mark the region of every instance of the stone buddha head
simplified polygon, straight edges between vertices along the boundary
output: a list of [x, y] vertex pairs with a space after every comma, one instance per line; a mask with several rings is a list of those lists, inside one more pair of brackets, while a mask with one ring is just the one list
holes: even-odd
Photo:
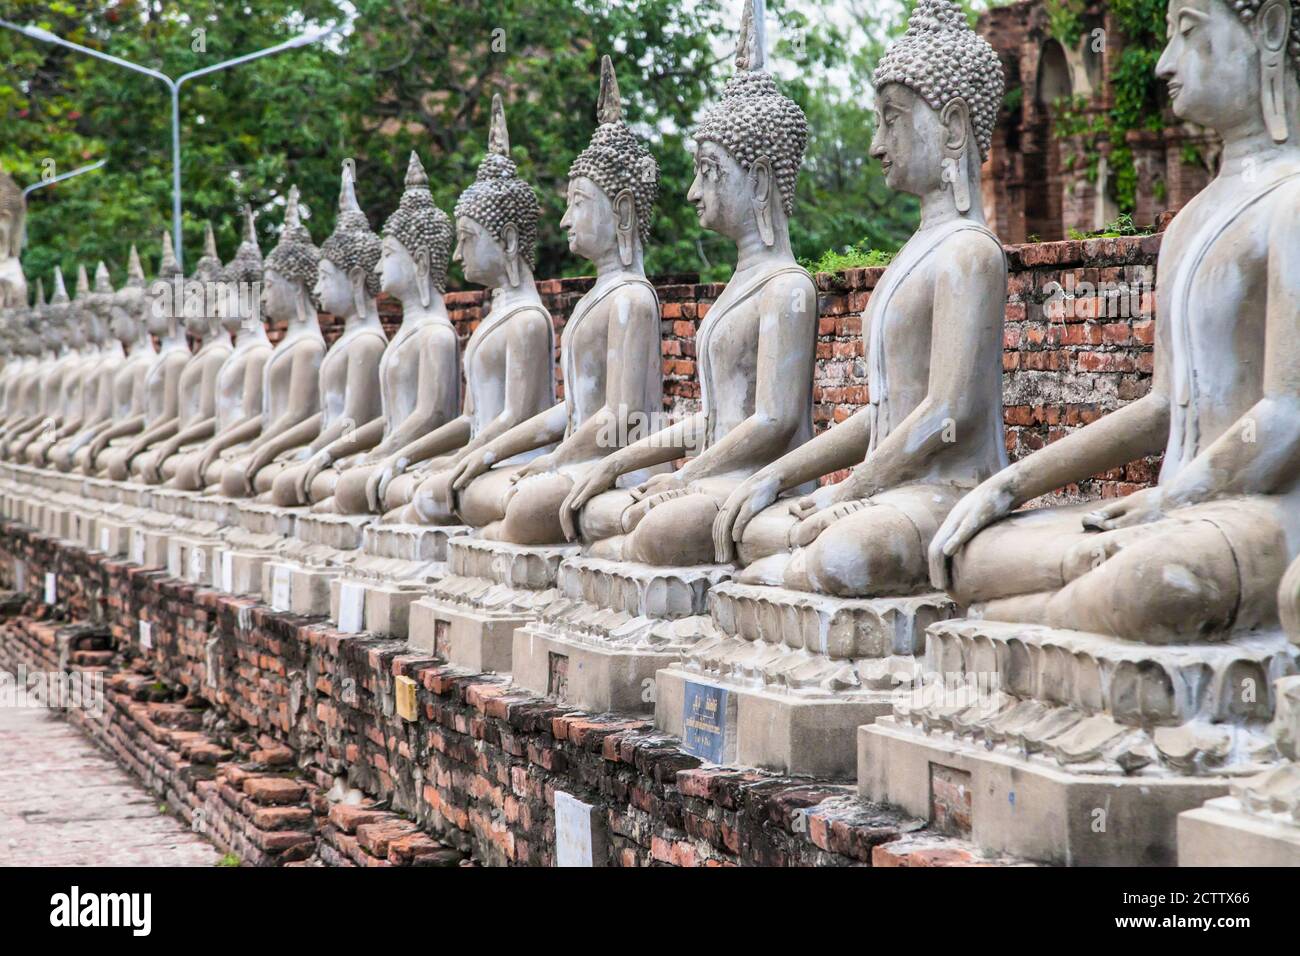
[[457, 242], [453, 260], [461, 263], [467, 281], [490, 287], [506, 284], [517, 286], [526, 273], [530, 274], [535, 262], [537, 229], [540, 211], [533, 188], [517, 174], [517, 167], [509, 156], [510, 147], [503, 104], [499, 94], [494, 94], [487, 154], [477, 170], [476, 181], [461, 194], [454, 209]]
[[110, 332], [125, 346], [131, 346], [139, 337], [148, 304], [145, 276], [136, 246], [132, 244], [128, 260], [127, 279], [123, 287], [113, 294], [110, 309]]
[[217, 331], [216, 303], [220, 296], [219, 283], [223, 267], [217, 251], [211, 223], [205, 223], [204, 252], [196, 264], [193, 274], [185, 284], [184, 304], [182, 313], [186, 331], [195, 338], [206, 339]]
[[70, 348], [79, 350], [89, 342], [88, 327], [93, 320], [91, 305], [91, 292], [88, 274], [84, 265], [79, 265], [75, 289], [75, 297], [69, 307], [67, 315], [67, 331], [66, 342]]
[[316, 284], [321, 251], [313, 244], [309, 231], [301, 224], [298, 188], [293, 186], [287, 198], [284, 225], [277, 244], [265, 259], [263, 273], [262, 305], [265, 314], [274, 319], [287, 320], [312, 307], [311, 291]]
[[567, 231], [570, 250], [583, 258], [594, 260], [615, 249], [623, 266], [631, 266], [650, 234], [654, 204], [658, 191], [658, 166], [648, 150], [640, 143], [622, 118], [621, 99], [611, 59], [606, 55], [601, 60], [601, 84], [597, 110], [598, 127], [588, 146], [573, 162], [568, 173], [568, 206], [560, 224]]
[[241, 329], [244, 320], [255, 318], [260, 303], [252, 291], [260, 288], [263, 278], [263, 260], [257, 240], [254, 219], [251, 207], [246, 204], [243, 208], [243, 237], [233, 259], [227, 263], [220, 276], [221, 294], [218, 299], [217, 310], [222, 327], [233, 336]]
[[183, 309], [183, 293], [182, 273], [173, 248], [171, 233], [166, 230], [162, 236], [162, 254], [156, 280], [150, 290], [151, 300], [147, 315], [147, 326], [150, 333], [161, 338], [173, 335], [176, 330], [176, 320]]
[[876, 92], [876, 128], [870, 153], [881, 162], [887, 183], [892, 189], [924, 197], [940, 188], [952, 188], [957, 211], [965, 213], [971, 209], [973, 194], [978, 202], [979, 168], [988, 155], [1005, 84], [1002, 66], [992, 47], [970, 28], [964, 12], [949, 0], [921, 0], [911, 15], [906, 33], [889, 47], [872, 77]]
[[355, 192], [355, 164], [350, 158], [343, 162], [338, 215], [334, 231], [322, 245], [317, 281], [313, 290], [323, 311], [342, 316], [366, 314], [379, 290], [379, 277], [374, 270], [380, 258], [381, 240], [370, 228], [365, 215], [359, 206]]
[[[16, 264], [22, 248], [26, 210], [25, 200], [22, 191], [4, 170], [0, 168], [0, 262], [11, 260]], [[0, 305], [15, 306], [25, 306], [27, 294], [26, 284], [22, 279], [21, 269], [16, 269], [16, 275], [0, 274]]]
[[381, 290], [405, 302], [416, 296], [422, 306], [429, 307], [434, 293], [444, 293], [453, 232], [449, 217], [434, 204], [426, 173], [416, 153], [412, 151], [409, 159], [404, 191], [398, 207], [384, 222], [379, 274]]
[[1295, 136], [1300, 93], [1297, 87], [1297, 72], [1300, 68], [1300, 0], [1170, 0], [1167, 10], [1167, 44], [1157, 64], [1156, 75], [1167, 82], [1173, 111], [1178, 117], [1221, 132], [1239, 127], [1244, 120], [1252, 123], [1261, 121], [1274, 143], [1283, 143]]
[[694, 134], [696, 175], [688, 193], [702, 226], [737, 241], [755, 229], [768, 248], [788, 232], [788, 218], [793, 209], [796, 183], [808, 136], [807, 119], [799, 106], [780, 92], [772, 76], [764, 70], [765, 58], [761, 13], [756, 17], [756, 0], [744, 0], [740, 40], [735, 59], [736, 71], [727, 84], [718, 103], [710, 107]]
[[108, 268], [101, 259], [96, 266], [93, 290], [88, 304], [89, 320], [87, 327], [88, 338], [91, 344], [97, 347], [103, 345], [108, 337], [109, 324], [111, 320], [111, 307], [115, 293]]

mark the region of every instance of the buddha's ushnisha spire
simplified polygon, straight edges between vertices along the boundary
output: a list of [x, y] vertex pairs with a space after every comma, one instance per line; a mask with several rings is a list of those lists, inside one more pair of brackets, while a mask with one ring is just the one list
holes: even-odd
[[75, 295], [77, 299], [81, 299], [88, 295], [90, 291], [90, 286], [89, 277], [84, 264], [79, 264], [76, 282]]
[[158, 273], [160, 277], [169, 279], [179, 275], [181, 271], [175, 255], [170, 231], [164, 231], [162, 238], [162, 256], [159, 267]]
[[49, 300], [49, 304], [54, 305], [66, 304], [69, 300], [62, 271], [60, 265], [54, 266], [54, 291]]
[[142, 287], [145, 283], [145, 276], [141, 260], [138, 251], [137, 246], [133, 243], [130, 248], [127, 273], [127, 286]]
[[597, 121], [601, 124], [619, 122], [622, 118], [622, 108], [620, 92], [612, 61], [609, 55], [605, 53], [601, 60], [601, 68], [600, 89], [597, 106]]
[[508, 157], [510, 151], [509, 136], [503, 102], [499, 93], [495, 93], [492, 100], [491, 115], [488, 144], [489, 153]]
[[96, 266], [94, 284], [94, 291], [98, 293], [110, 293], [114, 291], [109, 271], [104, 261], [100, 260]]
[[739, 39], [735, 59], [736, 69], [740, 71], [755, 71], [764, 69], [766, 61], [764, 26], [764, 0], [744, 0]]
[[428, 177], [416, 151], [412, 150], [410, 154], [404, 184], [407, 189], [416, 188], [428, 188]]

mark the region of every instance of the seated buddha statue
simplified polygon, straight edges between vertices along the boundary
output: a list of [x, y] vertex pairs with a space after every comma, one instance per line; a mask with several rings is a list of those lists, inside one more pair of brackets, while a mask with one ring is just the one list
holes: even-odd
[[96, 445], [100, 438], [119, 424], [144, 415], [148, 402], [148, 376], [157, 357], [157, 349], [147, 324], [146, 315], [151, 303], [137, 249], [133, 243], [129, 255], [127, 281], [111, 298], [108, 308], [110, 332], [127, 354], [114, 375], [112, 386], [112, 411], [109, 417], [76, 436], [69, 450], [73, 466], [87, 475], [97, 474], [96, 457], [99, 449], [107, 445]]
[[[1063, 627], [1153, 644], [1222, 640], [1233, 633], [1278, 626], [1278, 582], [1300, 548], [1300, 286], [1300, 22], [1296, 0], [1169, 0], [1168, 41], [1155, 70], [1168, 85], [1173, 112], [1182, 120], [1216, 130], [1223, 140], [1222, 166], [1214, 180], [1176, 215], [1165, 233], [1159, 250], [1154, 375], [1149, 393], [1019, 461], [983, 482], [953, 509], [930, 544], [932, 579], [988, 619]], [[1034, 497], [1163, 450], [1163, 464], [1156, 485], [1108, 502], [1010, 512]]]
[[[1001, 398], [1002, 341], [1006, 294], [1006, 264], [1000, 243], [986, 225], [980, 202], [980, 166], [990, 147], [1003, 90], [1002, 64], [989, 44], [970, 29], [964, 13], [949, 0], [923, 0], [912, 13], [908, 32], [891, 46], [875, 71], [877, 123], [870, 154], [881, 162], [887, 185], [920, 198], [921, 224], [878, 281], [863, 321], [871, 402], [859, 412], [756, 472], [732, 492], [713, 524], [717, 559], [746, 565], [736, 580], [849, 597], [904, 595], [930, 589], [926, 551], [930, 538], [961, 495], [1006, 465]], [[851, 467], [848, 478], [792, 502], [777, 496], [812, 479]]]
[[27, 308], [28, 300], [28, 287], [21, 265], [20, 255], [22, 250], [26, 212], [26, 202], [22, 191], [6, 171], [0, 168], [0, 307]]
[[26, 447], [32, 440], [50, 428], [59, 412], [66, 367], [77, 357], [68, 348], [69, 327], [72, 322], [70, 302], [61, 268], [56, 265], [54, 273], [54, 292], [39, 316], [39, 327], [36, 331], [42, 342], [43, 350], [40, 360], [32, 369], [25, 387], [24, 416], [9, 425], [4, 436], [6, 454], [9, 460], [21, 461]]
[[344, 319], [344, 331], [323, 357], [319, 375], [320, 410], [264, 447], [262, 453], [273, 458], [263, 471], [263, 480], [270, 479], [273, 504], [289, 507], [310, 503], [300, 495], [303, 490], [300, 478], [313, 454], [346, 437], [381, 414], [379, 364], [388, 342], [379, 319], [376, 301], [380, 280], [375, 268], [379, 261], [381, 241], [371, 230], [355, 196], [352, 160], [344, 163], [336, 229], [322, 246], [315, 295], [322, 309]]
[[171, 434], [180, 412], [180, 378], [192, 355], [181, 320], [184, 294], [176, 294], [183, 281], [169, 232], [163, 234], [163, 251], [157, 279], [150, 290], [151, 302], [146, 317], [149, 332], [159, 339], [159, 348], [146, 377], [147, 402], [144, 415], [117, 424], [96, 439], [92, 448], [101, 476], [124, 482], [132, 476], [132, 462], [155, 442]]
[[402, 321], [380, 360], [379, 381], [382, 414], [320, 449], [298, 473], [298, 497], [313, 501], [313, 510], [324, 513], [363, 514], [371, 511], [365, 490], [370, 477], [388, 456], [457, 417], [460, 401], [459, 341], [443, 301], [453, 230], [449, 217], [435, 205], [425, 171], [415, 151], [410, 155], [402, 200], [383, 225], [379, 272], [380, 290], [402, 303]]
[[79, 266], [75, 297], [70, 307], [68, 328], [69, 362], [64, 376], [58, 412], [40, 436], [32, 441], [23, 453], [28, 463], [42, 467], [48, 464], [47, 455], [57, 442], [79, 430], [87, 412], [87, 404], [93, 406], [96, 400], [97, 370], [101, 356], [100, 351], [103, 335], [98, 325], [97, 293], [92, 291], [85, 266]]
[[[649, 236], [658, 184], [657, 164], [622, 118], [622, 107], [612, 62], [607, 55], [602, 60], [597, 129], [589, 146], [577, 157], [569, 169], [568, 206], [560, 225], [567, 230], [570, 250], [594, 263], [597, 281], [576, 305], [560, 337], [560, 363], [565, 384], [563, 401], [506, 432], [461, 460], [448, 488], [457, 494], [457, 514], [468, 524], [481, 528], [482, 537], [532, 545], [564, 543], [559, 508], [586, 467], [627, 443], [608, 440], [637, 434], [662, 408], [659, 298], [644, 272], [644, 244]], [[496, 464], [559, 442], [553, 450], [523, 465]], [[638, 485], [648, 475], [633, 473], [619, 479], [622, 486]]]
[[88, 303], [88, 336], [95, 350], [95, 359], [86, 369], [86, 388], [83, 392], [80, 413], [76, 420], [65, 424], [56, 443], [48, 450], [47, 458], [51, 465], [64, 472], [72, 468], [72, 454], [83, 442], [81, 438], [112, 417], [112, 392], [114, 379], [126, 356], [124, 346], [111, 332], [111, 307], [116, 294], [106, 265], [101, 261], [97, 266], [93, 292]]
[[263, 270], [262, 309], [270, 320], [286, 322], [285, 332], [264, 365], [261, 410], [255, 417], [244, 419], [217, 434], [207, 445], [196, 471], [202, 484], [234, 498], [270, 491], [272, 475], [259, 479], [258, 475], [281, 449], [274, 442], [320, 411], [319, 370], [326, 348], [311, 290], [316, 284], [320, 253], [301, 221], [297, 186], [291, 188], [286, 205], [284, 226], [278, 242], [265, 261]]
[[179, 380], [179, 413], [171, 424], [155, 432], [155, 443], [132, 463], [133, 474], [146, 484], [160, 484], [174, 477], [179, 463], [178, 452], [193, 450], [197, 443], [210, 435], [215, 412], [217, 378], [232, 349], [231, 337], [220, 323], [216, 313], [220, 294], [219, 282], [223, 267], [217, 252], [213, 231], [210, 222], [206, 224], [204, 252], [196, 264], [193, 275], [185, 285], [183, 319], [186, 332], [197, 345]]
[[[797, 104], [782, 94], [764, 66], [764, 53], [752, 3], [746, 0], [735, 74], [696, 131], [695, 176], [688, 193], [702, 225], [736, 242], [738, 256], [734, 274], [705, 316], [696, 335], [702, 410], [598, 460], [578, 478], [560, 510], [568, 537], [581, 537], [591, 555], [664, 566], [707, 564], [714, 560], [712, 523], [730, 494], [763, 467], [803, 444], [812, 436], [812, 385], [817, 319], [817, 293], [811, 276], [797, 264], [791, 251], [788, 223], [808, 132], [806, 118]], [[613, 488], [620, 476], [689, 456], [693, 456], [677, 471], [655, 475], [632, 489]]]
[[[453, 524], [457, 520], [442, 490], [463, 458], [554, 404], [553, 329], [551, 317], [540, 299], [533, 276], [539, 208], [533, 188], [518, 175], [510, 151], [504, 108], [499, 95], [493, 97], [488, 151], [477, 172], [476, 181], [461, 194], [454, 210], [457, 242], [453, 258], [461, 263], [466, 280], [493, 289], [491, 308], [471, 334], [463, 354], [466, 393], [461, 414], [392, 454], [367, 480], [367, 497], [375, 504], [390, 508], [385, 519], [408, 523]], [[416, 470], [403, 472], [413, 464], [420, 465]]]
[[217, 318], [226, 334], [234, 338], [234, 346], [217, 373], [212, 415], [187, 429], [188, 435], [178, 436], [186, 443], [193, 441], [199, 444], [193, 450], [180, 454], [168, 483], [171, 487], [194, 491], [205, 490], [199, 469], [215, 436], [261, 414], [263, 371], [273, 348], [261, 318], [259, 290], [262, 282], [262, 257], [257, 241], [252, 210], [246, 205], [243, 210], [244, 231], [242, 240], [233, 259], [222, 270], [216, 282], [217, 296], [215, 303]]

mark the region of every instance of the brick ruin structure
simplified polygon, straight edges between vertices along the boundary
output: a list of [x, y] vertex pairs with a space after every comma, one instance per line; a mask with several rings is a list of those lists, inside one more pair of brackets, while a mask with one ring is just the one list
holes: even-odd
[[[977, 28], [999, 54], [1007, 75], [1007, 96], [983, 178], [985, 212], [993, 229], [1006, 243], [1067, 239], [1072, 229], [1082, 233], [1097, 231], [1114, 221], [1120, 212], [1113, 195], [1113, 170], [1107, 158], [1113, 148], [1107, 132], [1062, 135], [1058, 106], [1071, 101], [1081, 120], [1100, 118], [1115, 106], [1112, 78], [1126, 38], [1103, 0], [1090, 2], [1083, 13], [1079, 40], [1069, 48], [1052, 35], [1047, 0], [1024, 0], [983, 12]], [[1133, 222], [1140, 227], [1151, 226], [1186, 205], [1213, 177], [1220, 147], [1216, 136], [1189, 124], [1179, 124], [1167, 110], [1162, 130], [1131, 130], [1125, 135], [1138, 174]]]

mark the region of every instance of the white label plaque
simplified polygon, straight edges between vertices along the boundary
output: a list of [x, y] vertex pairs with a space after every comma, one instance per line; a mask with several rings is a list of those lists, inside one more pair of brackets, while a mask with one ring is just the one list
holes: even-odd
[[221, 569], [221, 579], [220, 583], [221, 589], [227, 593], [233, 593], [234, 589], [233, 582], [233, 553], [224, 549], [221, 553], [220, 563]]
[[19, 592], [25, 592], [27, 588], [27, 567], [25, 563], [19, 559], [14, 562], [14, 581], [15, 590]]
[[201, 583], [205, 574], [206, 562], [204, 549], [200, 547], [193, 547], [190, 553], [190, 575], [192, 583]]
[[566, 792], [556, 790], [554, 802], [556, 826], [556, 847], [555, 866], [560, 867], [592, 867], [605, 865], [607, 837], [599, 821], [599, 814], [593, 805], [582, 802]]
[[143, 531], [133, 528], [132, 533], [130, 559], [132, 563], [139, 564], [143, 564], [144, 560], [145, 544]]
[[272, 570], [272, 609], [278, 611], [290, 611], [290, 568], [285, 565], [275, 565]]
[[344, 633], [359, 633], [363, 628], [363, 616], [365, 596], [364, 586], [358, 582], [344, 582], [340, 584], [338, 629]]
[[55, 604], [57, 599], [57, 588], [56, 575], [52, 572], [46, 572], [44, 580], [44, 600], [46, 604], [51, 605]]
[[144, 620], [139, 620], [139, 634], [140, 644], [142, 649], [148, 649], [152, 648], [152, 638], [151, 623]]
[[100, 550], [106, 553], [110, 551], [111, 543], [111, 532], [109, 528], [104, 527], [100, 529]]

